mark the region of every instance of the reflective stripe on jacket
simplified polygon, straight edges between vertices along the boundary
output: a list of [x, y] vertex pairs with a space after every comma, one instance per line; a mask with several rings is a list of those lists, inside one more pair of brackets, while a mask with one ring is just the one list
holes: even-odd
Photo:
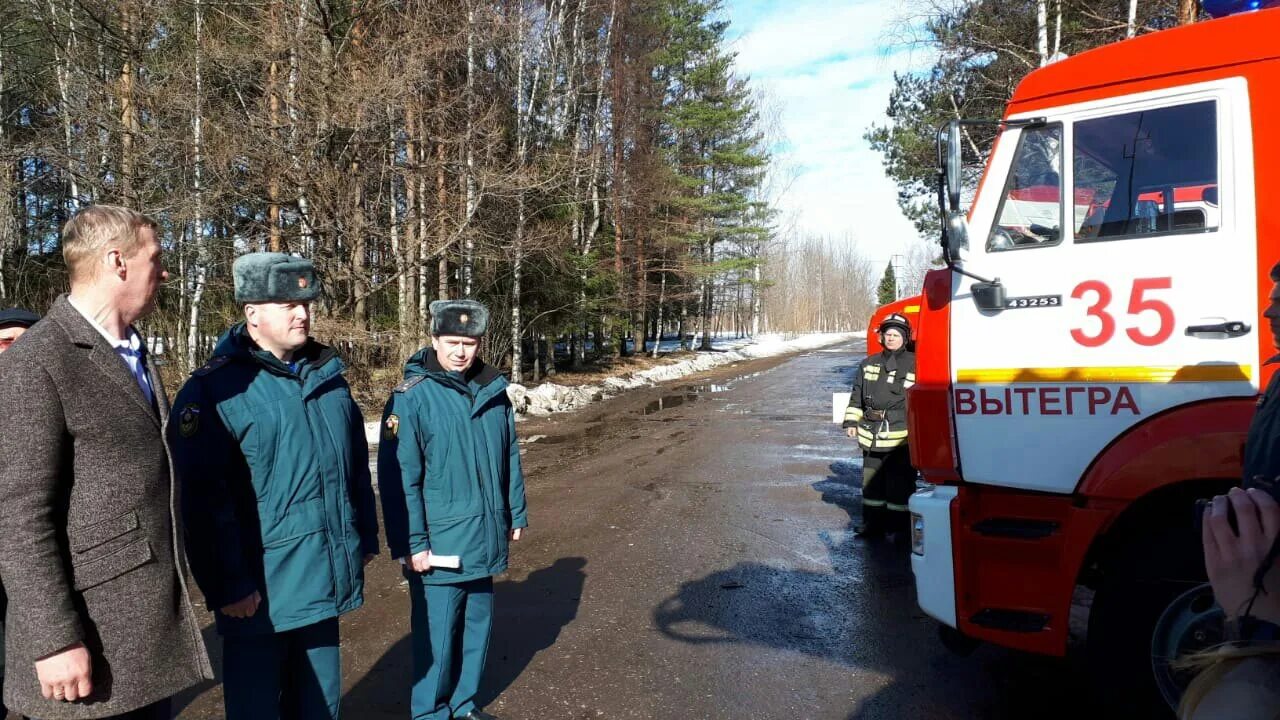
[[907, 426], [906, 391], [915, 383], [915, 354], [905, 349], [894, 352], [885, 350], [864, 360], [856, 371], [849, 405], [846, 410], [843, 427], [856, 427], [859, 445], [868, 450], [886, 450], [906, 443], [908, 434]]

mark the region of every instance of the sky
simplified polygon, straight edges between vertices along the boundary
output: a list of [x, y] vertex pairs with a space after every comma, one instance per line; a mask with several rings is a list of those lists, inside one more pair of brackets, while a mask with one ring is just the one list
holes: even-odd
[[862, 137], [869, 127], [887, 122], [885, 111], [893, 82], [893, 72], [923, 67], [927, 59], [919, 49], [912, 51], [894, 39], [902, 3], [885, 0], [726, 0], [724, 8], [732, 50], [737, 52], [737, 69], [778, 104], [784, 140], [775, 149], [775, 159], [792, 166], [796, 176], [778, 203], [785, 216], [794, 217], [798, 231], [838, 238], [849, 237], [867, 259], [881, 264], [920, 241], [914, 227], [898, 210], [895, 185], [884, 175], [880, 157]]

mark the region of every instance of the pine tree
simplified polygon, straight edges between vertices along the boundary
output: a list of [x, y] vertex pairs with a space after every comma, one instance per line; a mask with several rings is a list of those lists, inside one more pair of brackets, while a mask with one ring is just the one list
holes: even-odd
[[878, 305], [882, 306], [895, 301], [897, 298], [897, 292], [895, 271], [892, 263], [889, 263], [881, 280], [878, 289]]
[[760, 184], [767, 156], [760, 151], [756, 112], [744, 80], [733, 74], [734, 54], [724, 50], [724, 36], [728, 23], [713, 19], [720, 7], [718, 0], [667, 0], [659, 5], [668, 41], [656, 55], [656, 74], [669, 90], [657, 118], [673, 182], [662, 203], [675, 220], [665, 238], [671, 243], [685, 246], [701, 318], [702, 349], [711, 350], [711, 319], [715, 310], [717, 276], [745, 269], [740, 259], [722, 250], [726, 244], [737, 248], [755, 245], [767, 229], [755, 222], [762, 215], [751, 201], [751, 191]]

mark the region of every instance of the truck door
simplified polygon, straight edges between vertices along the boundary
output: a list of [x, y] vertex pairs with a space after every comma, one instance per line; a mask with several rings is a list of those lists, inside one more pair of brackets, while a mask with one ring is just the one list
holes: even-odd
[[961, 259], [964, 270], [1004, 282], [1008, 298], [1003, 311], [980, 311], [971, 298], [971, 278], [955, 275], [951, 340], [956, 430], [964, 480], [1070, 494], [1092, 460], [1118, 435], [1160, 412], [1205, 398], [1255, 394], [1260, 369], [1256, 334], [1256, 231], [1248, 99], [1245, 80], [1233, 79], [1028, 113], [1046, 119], [1046, 123], [1007, 129], [992, 158], [988, 180], [971, 213], [969, 248]]

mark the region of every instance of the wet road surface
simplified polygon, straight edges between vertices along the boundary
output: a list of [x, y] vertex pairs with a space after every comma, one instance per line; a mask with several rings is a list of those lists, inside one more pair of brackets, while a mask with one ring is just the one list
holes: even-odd
[[[522, 422], [527, 476], [531, 522], [530, 537], [513, 547], [510, 572], [498, 579], [495, 630], [481, 702], [504, 720], [543, 718], [731, 718], [896, 719], [1078, 717], [1082, 711], [1083, 683], [1072, 663], [984, 647], [968, 658], [954, 657], [937, 642], [936, 625], [917, 610], [907, 547], [855, 540], [850, 528], [857, 515], [861, 466], [855, 444], [831, 420], [831, 393], [847, 389], [864, 346], [860, 342], [780, 359], [754, 361], [601, 403], [574, 415]], [[343, 619], [344, 718], [409, 718], [408, 600], [399, 569], [383, 554], [369, 567], [365, 608]], [[181, 718], [221, 718], [221, 692], [213, 685], [180, 698]], [[216, 657], [217, 639], [206, 631]]]

